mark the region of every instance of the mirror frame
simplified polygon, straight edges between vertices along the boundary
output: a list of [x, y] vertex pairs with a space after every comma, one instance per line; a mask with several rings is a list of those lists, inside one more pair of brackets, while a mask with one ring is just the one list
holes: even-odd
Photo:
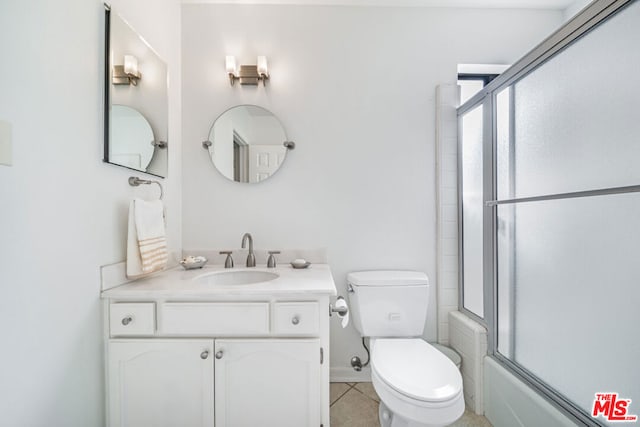
[[103, 162], [109, 163], [109, 149], [110, 127], [110, 106], [111, 102], [110, 95], [109, 79], [111, 63], [110, 62], [110, 48], [111, 26], [111, 9], [108, 4], [104, 3], [105, 10], [104, 53], [104, 112], [103, 121], [104, 119]]
[[[165, 179], [168, 175], [168, 142], [166, 141], [157, 141], [164, 144], [153, 147], [154, 153], [156, 149], [162, 149], [167, 150], [167, 163], [165, 167], [164, 175], [162, 175], [144, 170], [134, 168], [110, 161], [111, 133], [110, 131], [111, 121], [110, 115], [112, 99], [111, 94], [111, 74], [112, 70], [111, 57], [111, 35], [112, 31], [111, 20], [111, 7], [108, 3], [103, 3], [105, 8], [104, 49], [104, 91], [103, 120], [103, 156], [102, 161], [108, 164], [157, 177]], [[156, 53], [154, 49], [147, 45], [148, 48], [161, 60], [160, 56]], [[167, 134], [167, 141], [168, 139], [168, 113], [166, 120]], [[155, 131], [152, 126], [152, 131], [155, 136]], [[168, 110], [168, 97], [167, 99], [167, 112]], [[141, 112], [142, 116], [147, 117]], [[129, 26], [134, 32], [136, 31]], [[153, 154], [151, 160], [153, 162]]]

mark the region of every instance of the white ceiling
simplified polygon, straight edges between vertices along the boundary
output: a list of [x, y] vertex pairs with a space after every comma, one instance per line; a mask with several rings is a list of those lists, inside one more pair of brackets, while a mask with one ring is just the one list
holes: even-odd
[[552, 9], [563, 10], [572, 5], [577, 0], [183, 0], [183, 3], [203, 3], [238, 4], [277, 4], [300, 5], [335, 5], [358, 6], [388, 6], [411, 7], [444, 7], [467, 8], [518, 8], [541, 9]]

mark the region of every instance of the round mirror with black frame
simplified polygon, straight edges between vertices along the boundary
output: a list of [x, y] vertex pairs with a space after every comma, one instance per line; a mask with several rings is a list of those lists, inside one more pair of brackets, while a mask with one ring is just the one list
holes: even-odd
[[277, 117], [265, 108], [254, 105], [240, 105], [228, 109], [217, 118], [211, 128], [208, 139], [203, 145], [208, 149], [210, 159], [219, 172], [228, 179], [236, 182], [251, 183], [256, 183], [266, 180], [279, 170], [285, 160], [288, 149], [294, 148], [294, 143], [289, 141], [283, 126]]

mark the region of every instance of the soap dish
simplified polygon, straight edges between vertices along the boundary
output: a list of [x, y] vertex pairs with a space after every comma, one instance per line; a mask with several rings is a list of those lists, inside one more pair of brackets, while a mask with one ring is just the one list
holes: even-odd
[[305, 261], [302, 263], [293, 261], [290, 263], [293, 268], [297, 269], [301, 269], [308, 268], [311, 264], [310, 262], [306, 261]]
[[193, 257], [194, 256], [190, 256], [180, 261], [180, 263], [184, 269], [188, 270], [201, 268], [206, 264], [208, 260], [204, 257], [203, 256], [199, 256]]

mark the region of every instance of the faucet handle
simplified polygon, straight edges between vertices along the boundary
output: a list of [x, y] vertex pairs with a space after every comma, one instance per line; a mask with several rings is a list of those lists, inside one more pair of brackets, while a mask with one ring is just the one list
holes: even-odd
[[267, 263], [267, 267], [270, 268], [275, 268], [276, 266], [276, 260], [274, 255], [282, 253], [279, 251], [268, 251], [269, 255]]
[[232, 256], [231, 256], [233, 252], [231, 251], [220, 251], [219, 254], [226, 255], [227, 255], [225, 262], [225, 268], [233, 268], [234, 266], [234, 264]]

